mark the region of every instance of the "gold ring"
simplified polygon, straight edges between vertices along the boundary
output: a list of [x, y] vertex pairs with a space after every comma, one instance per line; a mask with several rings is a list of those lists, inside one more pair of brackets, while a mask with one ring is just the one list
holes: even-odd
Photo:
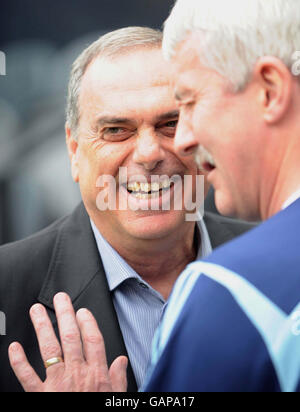
[[60, 357], [56, 357], [52, 358], [44, 362], [45, 368], [48, 369], [49, 367], [59, 363], [63, 363], [63, 359]]

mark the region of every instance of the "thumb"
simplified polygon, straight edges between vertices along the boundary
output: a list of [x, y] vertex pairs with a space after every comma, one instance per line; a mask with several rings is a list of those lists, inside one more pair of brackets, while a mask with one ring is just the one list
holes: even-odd
[[109, 374], [111, 382], [113, 392], [126, 392], [127, 390], [127, 371], [128, 361], [127, 357], [123, 356], [119, 356], [121, 357], [116, 358], [112, 364], [109, 370]]

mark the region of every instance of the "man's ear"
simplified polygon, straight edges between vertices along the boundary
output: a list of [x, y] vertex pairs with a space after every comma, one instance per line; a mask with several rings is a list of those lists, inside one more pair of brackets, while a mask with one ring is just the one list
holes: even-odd
[[279, 58], [266, 56], [259, 59], [255, 66], [253, 76], [255, 81], [257, 79], [260, 89], [260, 96], [259, 96], [263, 111], [263, 116], [266, 122], [270, 124], [279, 122], [284, 117], [288, 110], [292, 101], [292, 87], [293, 83], [292, 74], [283, 62]]
[[71, 172], [74, 182], [78, 183], [79, 181], [79, 175], [78, 156], [79, 152], [77, 139], [74, 138], [68, 124], [65, 125], [66, 141], [69, 157], [71, 164]]

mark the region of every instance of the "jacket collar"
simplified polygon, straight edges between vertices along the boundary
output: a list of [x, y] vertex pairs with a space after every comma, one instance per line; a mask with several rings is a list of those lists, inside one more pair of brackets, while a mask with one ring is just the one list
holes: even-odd
[[96, 246], [92, 231], [90, 225], [89, 218], [82, 202], [69, 217], [68, 216], [61, 226], [57, 237], [47, 275], [39, 296], [39, 301], [49, 307], [53, 309], [53, 298], [56, 293], [63, 291], [69, 294], [73, 302], [88, 285], [95, 276], [99, 275], [105, 277], [104, 270]]

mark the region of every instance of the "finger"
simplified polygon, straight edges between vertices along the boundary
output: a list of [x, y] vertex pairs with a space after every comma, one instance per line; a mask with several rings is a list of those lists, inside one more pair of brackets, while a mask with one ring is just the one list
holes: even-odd
[[127, 390], [127, 372], [128, 360], [125, 356], [121, 356], [117, 358], [116, 358], [112, 364], [109, 371], [110, 378], [113, 392], [126, 392]]
[[57, 318], [61, 342], [62, 346], [62, 350], [64, 355], [64, 360], [66, 367], [71, 364], [84, 362], [81, 338], [79, 328], [77, 324], [75, 313], [73, 308], [72, 303], [68, 295], [64, 293], [58, 293], [54, 298], [54, 305]]
[[76, 315], [81, 334], [84, 351], [85, 358], [87, 362], [91, 365], [96, 365], [102, 374], [108, 378], [108, 370], [105, 347], [105, 343], [102, 335], [100, 331], [96, 320], [90, 311], [86, 309], [80, 309]]
[[[37, 304], [32, 307], [30, 311], [30, 315], [37, 337], [42, 358], [44, 362], [50, 359], [57, 357], [62, 357], [62, 353], [60, 345], [55, 333], [51, 322], [48, 316], [46, 309], [40, 304]], [[60, 368], [64, 365], [60, 364], [54, 365], [47, 369], [47, 374], [54, 372], [58, 368]]]
[[29, 363], [22, 347], [19, 343], [15, 342], [9, 346], [8, 352], [10, 364], [16, 376], [23, 388], [27, 392], [40, 392], [42, 389], [42, 382]]

